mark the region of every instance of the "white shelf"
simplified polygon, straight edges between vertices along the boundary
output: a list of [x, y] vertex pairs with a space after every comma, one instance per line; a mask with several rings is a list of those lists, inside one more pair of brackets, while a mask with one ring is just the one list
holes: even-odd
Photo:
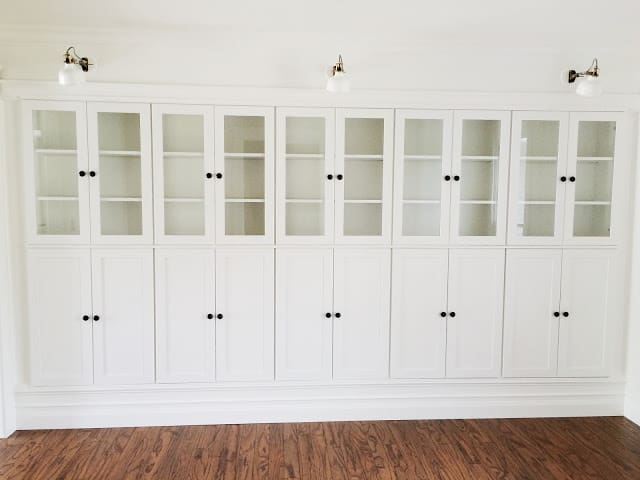
[[440, 200], [403, 200], [404, 205], [405, 204], [441, 204]]
[[233, 159], [261, 159], [265, 158], [265, 154], [263, 153], [224, 153], [224, 157], [226, 158]]
[[285, 199], [286, 203], [295, 203], [316, 204], [320, 204], [324, 202], [324, 200], [318, 199]]
[[495, 205], [496, 201], [473, 200], [462, 200], [458, 202], [461, 204], [476, 205]]
[[463, 161], [497, 161], [499, 158], [499, 156], [462, 156], [461, 159]]
[[346, 204], [381, 204], [383, 200], [366, 199], [363, 199], [359, 200], [344, 200], [345, 205]]
[[142, 198], [138, 197], [102, 197], [101, 200], [103, 202], [142, 202]]
[[518, 201], [519, 204], [526, 205], [555, 205], [555, 201]]
[[37, 199], [39, 201], [77, 201], [79, 197], [75, 196], [38, 196]]
[[200, 203], [204, 202], [204, 198], [165, 198], [164, 200], [165, 202], [176, 203]]
[[142, 154], [141, 153], [140, 151], [118, 150], [101, 150], [100, 149], [99, 154], [103, 156], [110, 156], [131, 157], [138, 157]]
[[596, 206], [600, 205], [603, 206], [607, 206], [611, 205], [611, 202], [607, 201], [574, 201], [575, 205], [583, 205], [592, 206], [590, 205]]
[[404, 155], [404, 159], [407, 160], [434, 160], [438, 161], [442, 159], [442, 155]]
[[288, 153], [284, 156], [288, 159], [300, 158], [301, 159], [318, 159], [322, 160], [325, 158], [325, 154], [302, 154]]
[[229, 198], [224, 200], [228, 203], [264, 203], [265, 201], [266, 200], [262, 199], [242, 198]]
[[174, 158], [178, 157], [183, 158], [183, 157], [196, 158], [200, 158], [204, 157], [204, 153], [200, 152], [164, 152], [163, 154], [164, 158]]
[[557, 162], [558, 158], [557, 156], [522, 156], [521, 159], [528, 162]]
[[45, 149], [41, 148], [39, 149], [35, 149], [35, 153], [37, 154], [58, 155], [62, 156], [65, 155], [75, 155], [77, 154], [77, 150], [73, 149]]
[[589, 162], [608, 161], [613, 161], [613, 157], [608, 156], [606, 157], [580, 157], [580, 156], [576, 158], [579, 161]]
[[375, 161], [383, 160], [383, 155], [374, 155], [376, 154], [368, 155], [361, 155], [352, 154], [348, 155], [344, 155], [344, 159], [347, 160], [377, 160]]

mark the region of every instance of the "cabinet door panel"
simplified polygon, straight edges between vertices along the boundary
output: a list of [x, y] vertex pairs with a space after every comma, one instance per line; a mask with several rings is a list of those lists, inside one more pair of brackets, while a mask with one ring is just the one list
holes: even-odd
[[448, 295], [449, 313], [447, 337], [447, 360], [446, 371], [448, 377], [497, 377], [500, 371], [505, 253], [504, 249], [471, 249], [467, 250], [451, 250], [449, 260], [449, 282]]
[[92, 353], [92, 321], [83, 321], [83, 315], [91, 316], [91, 263], [89, 250], [33, 250], [28, 252], [28, 289], [29, 325], [31, 344], [31, 384], [39, 386], [75, 385], [90, 385], [93, 380]]
[[276, 371], [278, 379], [293, 380], [327, 380], [331, 378], [332, 326], [333, 317], [326, 318], [326, 313], [333, 313], [333, 249], [294, 250], [278, 249], [276, 256]]
[[505, 293], [504, 348], [504, 375], [510, 377], [549, 377], [557, 375], [558, 332], [560, 319], [553, 314], [559, 311], [561, 282], [562, 250], [511, 250], [507, 252]]
[[216, 331], [216, 379], [221, 380], [269, 380], [273, 378], [274, 370], [274, 256], [273, 249], [221, 249], [216, 252], [216, 299], [217, 313], [224, 317], [217, 320]]
[[393, 253], [392, 275], [391, 354], [391, 376], [395, 378], [430, 378], [443, 377], [445, 373], [446, 332], [447, 318], [440, 315], [447, 310], [448, 250], [402, 250], [396, 249]]
[[156, 303], [156, 349], [158, 369], [157, 377], [159, 382], [208, 382], [214, 380], [214, 334], [215, 320], [207, 316], [215, 313], [214, 301], [215, 297], [214, 278], [214, 250], [189, 250], [157, 249], [155, 253]]
[[130, 384], [154, 382], [154, 306], [153, 277], [153, 253], [151, 249], [129, 250], [101, 249], [92, 251], [92, 278], [94, 314], [99, 316], [99, 321], [93, 321], [94, 357], [95, 384]]
[[[610, 315], [613, 284], [615, 277], [615, 252], [599, 250], [565, 250], [563, 257], [563, 266], [561, 300], [561, 308], [559, 350], [558, 372], [560, 376], [573, 377], [606, 376], [608, 372], [607, 329]], [[569, 313], [568, 317], [564, 317], [564, 312]]]
[[388, 377], [390, 285], [390, 250], [336, 249], [334, 256], [334, 303], [335, 315], [341, 314], [334, 322], [334, 379], [360, 379], [383, 378]]

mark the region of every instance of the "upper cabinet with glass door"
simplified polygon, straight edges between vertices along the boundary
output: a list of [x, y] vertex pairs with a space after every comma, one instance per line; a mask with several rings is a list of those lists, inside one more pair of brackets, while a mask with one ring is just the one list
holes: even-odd
[[508, 148], [510, 125], [510, 112], [484, 111], [456, 111], [454, 115], [454, 132], [452, 166], [451, 207], [451, 242], [471, 244], [503, 244], [505, 240], [507, 203], [508, 162], [509, 156]]
[[215, 230], [214, 215], [214, 184], [215, 180], [213, 154], [214, 141], [213, 134], [213, 107], [205, 106], [165, 105], [153, 105], [154, 199], [155, 223], [155, 235], [156, 243], [213, 243]]
[[451, 168], [451, 150], [453, 113], [449, 111], [437, 111], [399, 110], [396, 113], [395, 173], [394, 178], [394, 241], [398, 243], [413, 244], [447, 243], [449, 230], [450, 186], [452, 181]]
[[81, 102], [54, 102], [24, 101], [23, 106], [23, 131], [25, 146], [25, 185], [27, 214], [27, 234], [29, 243], [88, 243], [90, 238], [89, 213], [89, 183], [86, 126], [86, 105]]
[[151, 137], [150, 126], [150, 108], [148, 104], [108, 103], [89, 103], [87, 107], [88, 116], [89, 166], [91, 201], [91, 221], [92, 239], [98, 243], [153, 243], [152, 217]]
[[216, 237], [218, 243], [273, 243], [274, 205], [274, 108], [256, 107], [215, 107], [215, 129], [216, 203]]
[[335, 212], [335, 237], [337, 243], [389, 243], [391, 238], [391, 206], [393, 135], [393, 110], [381, 109], [338, 109], [336, 113]]
[[326, 243], [333, 241], [334, 217], [334, 185], [336, 181], [334, 169], [335, 133], [334, 116], [336, 112], [332, 109], [281, 108], [277, 110], [277, 129], [276, 151], [277, 157], [276, 206], [276, 227], [278, 242], [287, 243]]

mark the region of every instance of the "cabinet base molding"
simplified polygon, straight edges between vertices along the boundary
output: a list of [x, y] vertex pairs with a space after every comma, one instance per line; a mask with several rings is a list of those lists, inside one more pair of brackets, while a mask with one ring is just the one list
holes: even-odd
[[[477, 418], [612, 416], [622, 415], [624, 411], [624, 382], [607, 380], [581, 381], [483, 381], [453, 382], [328, 385], [180, 385], [155, 385], [128, 387], [22, 388], [17, 391], [18, 429], [94, 428], [115, 427], [324, 421]], [[640, 419], [640, 411], [636, 410], [636, 419]]]
[[625, 398], [624, 415], [625, 417], [640, 426], [640, 392], [629, 392]]

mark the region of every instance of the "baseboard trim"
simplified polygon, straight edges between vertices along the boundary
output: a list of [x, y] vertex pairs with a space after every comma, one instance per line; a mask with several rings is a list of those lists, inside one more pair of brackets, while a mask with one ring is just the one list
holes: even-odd
[[189, 385], [169, 386], [158, 385], [112, 388], [21, 388], [17, 394], [18, 429], [94, 428], [106, 427], [256, 423], [330, 421], [466, 418], [494, 418], [592, 416], [615, 416], [624, 414], [624, 382], [603, 381], [597, 382], [588, 381], [554, 382], [507, 382], [341, 385], [213, 386]]
[[624, 416], [636, 424], [640, 426], [640, 393], [635, 395], [628, 394], [625, 398]]

